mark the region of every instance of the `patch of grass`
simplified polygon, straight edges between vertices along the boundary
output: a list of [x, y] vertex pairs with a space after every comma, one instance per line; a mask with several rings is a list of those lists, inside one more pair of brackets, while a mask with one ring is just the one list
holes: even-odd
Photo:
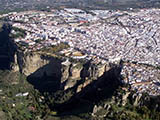
[[44, 48], [41, 50], [42, 52], [51, 53], [55, 53], [61, 51], [61, 50], [69, 48], [69, 45], [65, 43], [61, 43], [55, 46], [56, 45], [54, 45], [50, 47], [46, 48]]

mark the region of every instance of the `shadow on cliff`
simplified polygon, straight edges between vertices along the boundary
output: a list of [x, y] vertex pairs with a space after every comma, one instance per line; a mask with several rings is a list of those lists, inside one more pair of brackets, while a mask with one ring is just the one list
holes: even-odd
[[58, 90], [60, 89], [62, 73], [61, 72], [62, 64], [61, 66], [61, 61], [58, 59], [51, 57], [42, 56], [41, 58], [44, 59], [51, 61], [50, 62], [44, 66], [40, 68], [36, 71], [27, 77], [27, 81], [33, 85], [36, 90], [37, 88], [40, 92], [44, 93], [45, 92], [53, 93]]
[[[93, 79], [88, 77], [95, 75], [94, 74], [88, 69], [92, 69], [91, 71], [95, 71], [93, 69], [95, 69], [94, 65], [89, 61], [85, 64], [84, 64], [80, 74], [81, 79], [71, 88], [69, 88], [66, 90], [62, 90], [63, 86], [61, 82], [62, 73], [61, 72], [62, 68], [61, 61], [57, 59], [53, 58], [43, 58], [45, 59], [49, 59], [50, 63], [37, 70], [37, 71], [32, 74], [27, 78], [28, 82], [29, 82], [44, 95], [45, 91], [49, 93], [45, 96], [46, 103], [48, 103], [51, 110], [57, 110], [60, 116], [71, 115], [79, 115], [77, 114], [92, 112], [94, 105], [99, 102], [112, 97], [116, 89], [120, 86], [121, 86], [120, 78], [121, 78], [120, 74], [121, 70], [121, 66], [112, 64], [110, 69], [107, 71], [100, 77], [94, 80], [90, 83], [84, 87], [82, 87], [81, 91], [77, 93], [77, 89], [78, 90], [80, 85], [84, 85], [87, 80], [87, 78], [91, 79]], [[49, 103], [50, 98], [53, 98], [54, 103]], [[48, 72], [51, 71], [51, 73]]]
[[120, 74], [121, 70], [121, 66], [114, 65], [110, 65], [112, 66], [110, 70], [106, 71], [102, 76], [92, 82], [82, 89], [82, 91], [76, 95], [76, 97], [84, 99], [95, 102], [98, 102], [104, 99], [109, 98], [113, 95], [114, 91], [120, 86], [122, 85], [120, 81], [121, 76]]
[[14, 55], [16, 51], [16, 49], [15, 45], [11, 39], [10, 36], [9, 37], [12, 27], [11, 29], [11, 25], [7, 24], [3, 24], [2, 28], [0, 28], [0, 69], [3, 70], [10, 70], [11, 68], [11, 63], [14, 63]]
[[[87, 73], [90, 65], [92, 70], [93, 68], [90, 63], [90, 61], [83, 66], [84, 68], [81, 72], [81, 80], [79, 80], [75, 86], [66, 90], [66, 93], [71, 90], [74, 94], [75, 93], [69, 100], [61, 104], [55, 104], [53, 108], [57, 110], [60, 114], [60, 116], [71, 115], [78, 115], [84, 113], [89, 113], [93, 111], [93, 108], [95, 104], [99, 103], [99, 102], [112, 97], [115, 92], [122, 84], [120, 81], [121, 77], [120, 73], [122, 68], [119, 66], [113, 64], [110, 66], [112, 66], [110, 70], [106, 71], [103, 75], [95, 80], [94, 80], [89, 84], [84, 87], [80, 92], [76, 93], [76, 92], [78, 89], [79, 85], [84, 85], [86, 80], [86, 77], [89, 77], [91, 73]], [[52, 110], [52, 107], [51, 108]]]

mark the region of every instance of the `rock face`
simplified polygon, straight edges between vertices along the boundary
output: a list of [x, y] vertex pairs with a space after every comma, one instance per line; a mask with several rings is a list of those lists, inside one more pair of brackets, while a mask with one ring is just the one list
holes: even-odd
[[35, 53], [26, 53], [18, 51], [15, 55], [15, 64], [13, 64], [13, 71], [19, 71], [27, 76], [39, 78], [43, 78], [45, 74], [45, 76], [49, 76], [60, 80], [61, 85], [59, 86], [65, 90], [70, 88], [77, 84], [80, 80], [84, 80], [85, 82], [79, 86], [77, 92], [82, 91], [80, 90], [89, 84], [93, 81], [98, 79], [99, 78], [104, 75], [104, 73], [111, 69], [111, 67], [108, 62], [102, 64], [96, 65], [98, 64], [93, 63], [93, 61], [89, 61], [82, 63], [79, 61], [74, 62], [70, 62], [69, 59], [61, 58], [62, 59], [55, 57], [46, 55], [34, 52]]
[[[24, 53], [20, 52], [19, 51], [17, 60], [19, 64], [19, 68], [21, 72], [27, 76], [37, 71], [37, 70], [45, 65], [49, 64], [50, 60], [45, 59], [44, 60], [40, 54], [32, 53]], [[48, 67], [47, 74], [49, 74], [47, 75], [52, 74], [48, 72], [52, 71], [51, 68], [53, 66], [49, 66], [49, 69]], [[44, 70], [41, 70], [43, 71], [38, 73], [34, 75], [38, 76], [42, 76], [43, 74], [42, 72], [44, 72]]]
[[[118, 116], [121, 114], [122, 116], [125, 115], [125, 111], [126, 112], [131, 113], [135, 115], [137, 114], [138, 115], [140, 110], [144, 108], [144, 107], [148, 109], [149, 110], [153, 110], [159, 111], [159, 96], [155, 97], [149, 96], [146, 94], [138, 94], [133, 91], [131, 91], [127, 88], [129, 87], [120, 87], [120, 88], [116, 90], [114, 95], [113, 95], [111, 99], [104, 100], [99, 103], [98, 105], [94, 105], [92, 112], [92, 116], [97, 119], [105, 118], [113, 116], [113, 115]], [[136, 108], [138, 112], [136, 113], [133, 112], [133, 107], [135, 110]], [[130, 115], [128, 114], [126, 114], [126, 116], [123, 118], [131, 119], [126, 117]], [[132, 108], [132, 109], [127, 108], [129, 107]], [[152, 112], [151, 114], [153, 114]], [[132, 119], [132, 116], [131, 117]]]
[[[39, 85], [42, 84], [46, 87], [47, 87], [49, 83], [51, 88], [53, 84], [53, 86], [58, 86], [57, 88], [66, 90], [75, 86], [76, 85], [78, 85], [77, 88], [76, 92], [79, 92], [84, 88], [93, 82], [104, 76], [106, 72], [113, 68], [109, 61], [103, 62], [103, 64], [101, 63], [96, 63], [93, 61], [82, 61], [84, 62], [77, 60], [71, 61], [71, 59], [70, 58], [66, 58], [62, 56], [59, 56], [51, 54], [49, 55], [44, 53], [38, 52], [28, 52], [20, 50], [15, 47], [15, 49], [16, 48], [14, 53], [12, 53], [12, 60], [10, 64], [10, 70], [14, 73], [19, 72], [27, 76], [28, 76], [28, 78], [33, 80], [36, 84], [38, 83], [39, 88], [43, 86]], [[114, 63], [113, 61], [111, 62], [115, 64], [119, 67], [120, 62]], [[15, 46], [17, 45], [11, 44]]]

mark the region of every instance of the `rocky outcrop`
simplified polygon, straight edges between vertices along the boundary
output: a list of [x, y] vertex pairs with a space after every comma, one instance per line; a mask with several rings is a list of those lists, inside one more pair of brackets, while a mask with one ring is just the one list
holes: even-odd
[[[123, 86], [116, 90], [112, 96], [112, 98], [101, 101], [99, 104], [94, 105], [93, 109], [92, 110], [92, 116], [97, 119], [102, 119], [110, 117], [111, 118], [115, 118], [115, 116], [120, 116], [116, 118], [118, 119], [123, 116], [125, 116], [123, 117], [129, 119], [131, 118], [136, 116], [136, 117], [142, 114], [143, 115], [148, 113], [144, 113], [146, 112], [140, 113], [144, 110], [153, 111], [158, 111], [160, 110], [159, 103], [160, 103], [159, 96], [154, 97], [147, 94], [146, 93], [138, 94], [136, 92], [129, 89], [129, 86]], [[133, 112], [132, 110], [134, 109], [135, 111]], [[126, 117], [131, 116], [128, 118]], [[134, 115], [134, 116], [131, 115], [135, 114]], [[154, 115], [154, 112], [153, 113]]]
[[[105, 72], [109, 71], [113, 66], [111, 66], [110, 62], [106, 61], [106, 62], [96, 64], [92, 61], [86, 61], [82, 62], [77, 60], [71, 61], [69, 58], [61, 57], [54, 55], [50, 55], [38, 52], [28, 52], [18, 49], [11, 55], [13, 55], [12, 62], [10, 66], [12, 72], [19, 72], [27, 76], [37, 78], [43, 78], [45, 74], [45, 76], [52, 76], [53, 82], [55, 78], [59, 80], [60, 84], [61, 82], [60, 88], [66, 90], [75, 86], [80, 80], [84, 81], [82, 85], [81, 83], [78, 87], [77, 92], [81, 91], [84, 88], [95, 80], [96, 80], [105, 74]], [[119, 65], [119, 61], [118, 63], [114, 63], [112, 60], [112, 63]]]
[[91, 61], [86, 62], [82, 63], [79, 61], [74, 62], [70, 62], [70, 60], [65, 58], [60, 58], [46, 55], [34, 52], [35, 53], [29, 53], [17, 52], [17, 54], [15, 54], [15, 60], [14, 71], [19, 71], [27, 76], [39, 78], [41, 78], [45, 75], [44, 74], [47, 76], [50, 76], [58, 78], [60, 80], [61, 86], [59, 86], [65, 90], [66, 90], [76, 85], [78, 81], [82, 80], [86, 81], [78, 87], [77, 92], [81, 91], [82, 87], [83, 88], [95, 80], [104, 75], [104, 73], [111, 69], [111, 67], [109, 64], [109, 62], [107, 62], [103, 64], [96, 64]]
[[[34, 75], [38, 77], [42, 77], [43, 75], [44, 70], [40, 71], [37, 73], [35, 73], [38, 70], [39, 69], [48, 64], [49, 64], [50, 60], [51, 59], [43, 59], [43, 56], [37, 53], [26, 53], [20, 52], [16, 55], [18, 55], [17, 61], [18, 61], [20, 72], [26, 75], [27, 76], [32, 75], [30, 74], [34, 73], [36, 74]], [[48, 68], [46, 69], [49, 69], [45, 71], [47, 71], [47, 75], [48, 75], [52, 74], [50, 72], [52, 71], [51, 67], [53, 66], [48, 66]]]

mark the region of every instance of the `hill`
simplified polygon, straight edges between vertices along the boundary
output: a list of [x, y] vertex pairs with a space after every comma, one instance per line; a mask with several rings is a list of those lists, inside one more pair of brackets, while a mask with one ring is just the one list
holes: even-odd
[[131, 7], [136, 8], [153, 7], [158, 7], [160, 4], [159, 0], [0, 0], [0, 5], [1, 3], [0, 10], [0, 14], [9, 12], [10, 11], [19, 11], [26, 10], [37, 9], [52, 8], [66, 7], [84, 8], [85, 9], [125, 9]]

